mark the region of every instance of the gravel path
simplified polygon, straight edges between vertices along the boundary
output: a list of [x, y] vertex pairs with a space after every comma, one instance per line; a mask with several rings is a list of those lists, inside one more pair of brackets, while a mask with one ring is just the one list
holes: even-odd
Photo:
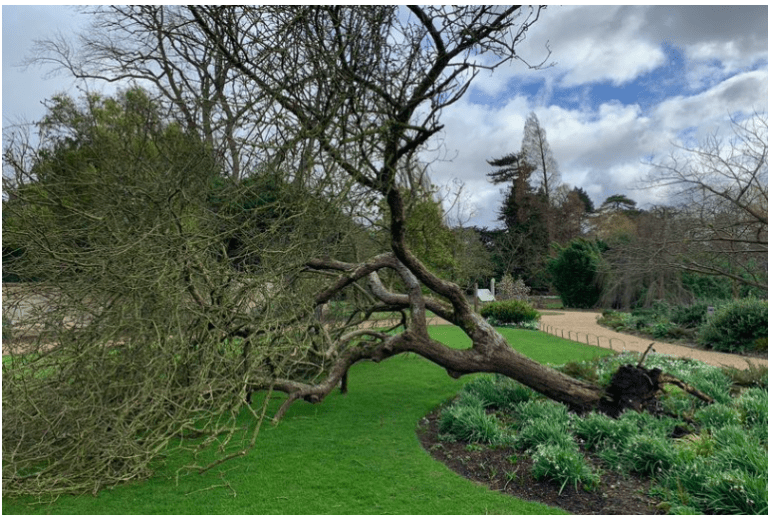
[[747, 359], [754, 364], [768, 366], [768, 360], [703, 350], [686, 346], [667, 343], [627, 334], [623, 334], [601, 326], [597, 324], [597, 320], [602, 314], [598, 312], [574, 311], [542, 312], [541, 323], [541, 329], [549, 333], [568, 338], [570, 334], [572, 340], [590, 344], [619, 351], [627, 350], [643, 353], [653, 341], [655, 352], [675, 356], [696, 359], [715, 366], [728, 366], [744, 369], [748, 368]]
[[[742, 369], [748, 368], [747, 359], [754, 364], [768, 366], [768, 360], [756, 358], [746, 358], [742, 356], [702, 350], [682, 345], [671, 344], [627, 334], [623, 334], [598, 325], [596, 321], [602, 314], [598, 312], [578, 311], [561, 311], [555, 312], [543, 311], [541, 318], [541, 329], [551, 334], [560, 336], [584, 343], [620, 351], [627, 350], [643, 353], [650, 343], [654, 342], [654, 352], [680, 357], [693, 358], [717, 366], [730, 366]], [[429, 319], [429, 324], [434, 325], [450, 324], [440, 318], [434, 317]], [[7, 355], [10, 351], [7, 345], [3, 347], [2, 354]], [[396, 323], [377, 321], [374, 326]]]

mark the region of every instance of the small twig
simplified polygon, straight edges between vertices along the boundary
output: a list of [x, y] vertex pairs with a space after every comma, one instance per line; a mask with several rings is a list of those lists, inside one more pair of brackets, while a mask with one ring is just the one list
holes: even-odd
[[637, 368], [640, 368], [647, 354], [651, 351], [653, 346], [656, 342], [652, 342], [647, 348], [646, 350], [641, 357], [637, 365]]

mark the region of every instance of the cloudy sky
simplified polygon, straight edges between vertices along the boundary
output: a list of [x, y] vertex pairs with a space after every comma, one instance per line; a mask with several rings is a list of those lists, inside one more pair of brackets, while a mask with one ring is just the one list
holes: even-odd
[[[730, 117], [768, 109], [768, 6], [723, 7], [713, 6], [557, 6], [546, 9], [518, 51], [530, 63], [544, 58], [547, 42], [552, 52], [549, 61], [554, 66], [533, 72], [519, 62], [478, 77], [467, 96], [444, 112], [441, 161], [432, 163], [431, 178], [438, 186], [460, 179], [467, 195], [465, 206], [475, 208], [470, 225], [494, 226], [501, 198], [498, 186], [489, 185], [485, 176], [490, 170], [486, 160], [520, 150], [526, 116], [533, 110], [544, 127], [564, 182], [585, 189], [598, 207], [608, 195], [626, 194], [641, 206], [670, 202], [661, 192], [635, 188], [648, 169], [647, 160], [669, 155], [674, 140], [692, 143], [715, 131], [727, 137]], [[33, 39], [53, 36], [56, 31], [69, 32], [88, 21], [64, 7], [39, 6], [29, 7], [3, 6], [3, 126], [23, 119], [36, 120], [44, 113], [40, 102], [61, 90], [72, 91], [75, 83], [65, 76], [46, 78], [46, 69], [16, 67], [30, 50]]]

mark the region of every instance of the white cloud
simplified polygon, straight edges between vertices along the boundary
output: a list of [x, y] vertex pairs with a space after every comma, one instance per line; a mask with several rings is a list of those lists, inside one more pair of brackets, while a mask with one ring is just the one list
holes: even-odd
[[549, 8], [542, 17], [541, 26], [535, 28], [535, 36], [531, 37], [526, 48], [535, 48], [549, 41], [552, 51], [552, 61], [557, 63], [548, 73], [558, 76], [563, 86], [576, 86], [582, 84], [605, 81], [618, 85], [626, 83], [664, 63], [665, 57], [659, 43], [651, 41], [644, 29], [645, 8], [616, 6], [566, 6]]
[[675, 136], [679, 132], [691, 127], [696, 127], [698, 139], [713, 132], [717, 127], [728, 124], [731, 114], [746, 113], [768, 109], [768, 68], [739, 74], [693, 96], [676, 96], [663, 101], [654, 109], [653, 118], [658, 127], [663, 128], [670, 137]]

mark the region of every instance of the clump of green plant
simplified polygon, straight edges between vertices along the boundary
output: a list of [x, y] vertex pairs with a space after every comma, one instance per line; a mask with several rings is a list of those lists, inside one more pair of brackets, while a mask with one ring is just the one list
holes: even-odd
[[543, 420], [548, 422], [553, 426], [559, 424], [569, 428], [572, 416], [568, 411], [565, 405], [548, 400], [542, 399], [535, 399], [516, 405], [513, 410], [514, 414], [520, 422], [527, 423], [537, 420]]
[[668, 470], [673, 463], [675, 458], [675, 453], [667, 438], [645, 434], [638, 434], [630, 439], [626, 445], [626, 450], [624, 455], [632, 470], [643, 475], [651, 476], [662, 472]]
[[613, 419], [606, 416], [600, 413], [592, 412], [574, 422], [574, 429], [576, 436], [583, 440], [585, 448], [589, 450], [593, 450], [609, 445], [620, 447], [627, 443], [629, 439], [638, 432], [637, 426], [627, 420]]
[[493, 325], [499, 326], [506, 325], [518, 325], [537, 321], [540, 317], [540, 313], [533, 308], [529, 303], [517, 300], [505, 300], [507, 301], [493, 302], [484, 305], [481, 310], [481, 315], [489, 321]]
[[452, 436], [459, 440], [474, 443], [498, 444], [504, 441], [505, 435], [498, 420], [494, 415], [488, 414], [482, 406], [457, 403], [443, 410], [439, 424], [440, 433]]
[[713, 513], [732, 514], [747, 514], [758, 515], [768, 513], [768, 485], [765, 475], [757, 477], [752, 476], [741, 470], [713, 471], [705, 483], [703, 489], [707, 495], [707, 509]]
[[595, 383], [599, 381], [599, 376], [597, 370], [599, 362], [599, 357], [598, 359], [587, 361], [572, 361], [556, 368], [564, 373], [572, 377]]
[[707, 309], [708, 305], [705, 303], [696, 303], [690, 306], [679, 306], [672, 309], [670, 315], [670, 321], [679, 325], [686, 327], [698, 327], [706, 320]]
[[716, 350], [731, 352], [739, 352], [752, 349], [758, 339], [768, 338], [768, 301], [750, 298], [734, 301], [720, 308], [700, 329], [699, 338], [701, 343]]
[[768, 352], [768, 337], [764, 337], [756, 339], [753, 345], [753, 349], [758, 352]]
[[768, 389], [768, 366], [758, 365], [747, 359], [748, 369], [741, 369], [733, 367], [724, 367], [723, 371], [732, 381], [736, 386], [751, 387], [760, 387], [764, 389]]
[[555, 444], [543, 444], [538, 446], [532, 456], [533, 464], [532, 474], [537, 480], [545, 477], [561, 483], [560, 494], [568, 483], [572, 483], [577, 490], [580, 484], [586, 490], [592, 490], [599, 484], [600, 476], [591, 469], [582, 455], [572, 447]]
[[750, 388], [741, 393], [740, 397], [735, 402], [735, 406], [741, 415], [743, 424], [747, 428], [768, 427], [768, 390], [757, 388]]
[[564, 447], [569, 447], [574, 445], [574, 441], [567, 426], [560, 422], [553, 423], [543, 418], [539, 418], [527, 423], [519, 432], [515, 437], [513, 441], [515, 447], [521, 450], [525, 450], [534, 449], [540, 445], [555, 444]]
[[464, 393], [472, 393], [481, 399], [487, 408], [501, 409], [510, 408], [517, 404], [530, 400], [534, 393], [531, 389], [509, 378], [499, 375], [478, 375], [466, 384], [463, 390]]
[[714, 429], [718, 429], [730, 425], [738, 425], [740, 421], [740, 417], [738, 411], [729, 404], [715, 403], [708, 406], [698, 409], [693, 417], [695, 421], [705, 428]]
[[607, 309], [602, 312], [602, 316], [597, 320], [598, 324], [611, 328], [618, 330], [625, 326], [624, 319], [624, 313], [619, 312], [611, 309]]

